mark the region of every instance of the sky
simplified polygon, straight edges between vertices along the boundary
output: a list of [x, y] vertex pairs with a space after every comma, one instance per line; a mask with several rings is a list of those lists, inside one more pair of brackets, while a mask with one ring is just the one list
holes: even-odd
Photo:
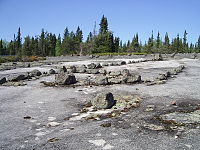
[[17, 33], [18, 27], [21, 27], [22, 38], [28, 35], [33, 36], [40, 34], [42, 28], [49, 32], [63, 35], [64, 30], [67, 26], [69, 30], [76, 31], [78, 25], [83, 31], [84, 39], [86, 39], [89, 32], [93, 30], [96, 21], [98, 32], [100, 20], [104, 14], [108, 20], [109, 29], [124, 42], [133, 38], [134, 34], [138, 33], [140, 40], [144, 43], [151, 35], [152, 30], [154, 31], [154, 35], [156, 38], [158, 30], [160, 33], [163, 40], [166, 32], [168, 32], [170, 39], [177, 36], [178, 33], [182, 37], [185, 30], [187, 31], [188, 42], [196, 43], [200, 33], [200, 21], [199, 17], [200, 11], [200, 0], [0, 0], [0, 38], [9, 41], [13, 39], [13, 35]]

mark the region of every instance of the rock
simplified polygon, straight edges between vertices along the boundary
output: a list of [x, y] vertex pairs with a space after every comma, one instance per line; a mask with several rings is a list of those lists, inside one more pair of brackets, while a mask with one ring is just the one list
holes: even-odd
[[107, 74], [107, 71], [105, 69], [101, 69], [100, 71], [99, 69], [99, 73], [105, 75]]
[[114, 62], [110, 63], [110, 66], [119, 66], [119, 63], [117, 62]]
[[105, 62], [101, 65], [104, 66], [109, 66], [109, 64]]
[[48, 124], [47, 122], [47, 127], [55, 127], [60, 125], [60, 123], [56, 122], [49, 122]]
[[129, 60], [128, 63], [129, 64], [133, 63]]
[[111, 127], [111, 123], [104, 123], [99, 126], [106, 127]]
[[146, 107], [146, 111], [153, 111], [155, 107], [155, 105], [147, 105]]
[[58, 70], [58, 73], [65, 72], [67, 72], [67, 68], [64, 66]]
[[121, 75], [121, 71], [112, 71], [112, 73], [111, 71], [109, 75], [112, 76], [120, 76]]
[[169, 77], [171, 76], [170, 72], [168, 70], [164, 75], [168, 78]]
[[99, 70], [97, 69], [88, 69], [85, 71], [89, 74], [99, 74]]
[[122, 83], [122, 79], [118, 77], [114, 77], [116, 78], [109, 78], [108, 81], [110, 84], [118, 84]]
[[67, 70], [68, 73], [76, 73], [77, 72], [76, 67], [77, 66], [69, 66], [69, 68]]
[[196, 53], [192, 53], [191, 58], [192, 59], [196, 59], [197, 58], [197, 54]]
[[25, 72], [24, 74], [10, 74], [7, 79], [9, 81], [13, 81], [17, 82], [18, 81], [27, 79], [28, 75], [27, 73], [25, 76]]
[[120, 65], [126, 65], [126, 61], [122, 61], [121, 60]]
[[172, 69], [168, 72], [170, 72], [170, 75], [177, 75], [176, 69]]
[[141, 76], [139, 75], [135, 75], [133, 76], [132, 74], [131, 76], [127, 76], [123, 81], [126, 83], [134, 83], [142, 81], [141, 80]]
[[74, 75], [73, 74], [69, 74], [65, 72], [61, 72], [61, 73], [55, 75], [55, 83], [62, 85], [66, 85], [75, 84], [76, 83], [76, 79]]
[[182, 71], [185, 67], [181, 65], [181, 66], [178, 67], [174, 70], [178, 73], [182, 72]]
[[96, 68], [96, 64], [92, 63], [90, 64], [88, 64], [87, 67], [89, 69], [95, 69]]
[[13, 82], [7, 82], [1, 85], [6, 86], [23, 86], [28, 85], [26, 83], [19, 81], [21, 82], [15, 82], [17, 81]]
[[177, 53], [175, 52], [176, 53], [172, 53], [171, 58], [174, 58]]
[[164, 75], [166, 74], [161, 74], [155, 79], [162, 80], [167, 80], [167, 76]]
[[0, 77], [0, 84], [3, 84], [7, 82], [5, 81], [7, 81], [5, 77]]
[[86, 71], [86, 69], [82, 68], [77, 68], [76, 72], [79, 73], [85, 73]]
[[154, 60], [158, 61], [162, 61], [163, 59], [161, 54], [160, 53], [156, 53], [154, 56]]
[[102, 67], [100, 63], [96, 63], [98, 64], [94, 64], [96, 65], [95, 69], [103, 68]]
[[98, 94], [95, 98], [91, 100], [92, 105], [96, 107], [96, 108], [103, 109], [107, 109], [112, 108], [113, 105], [114, 107], [115, 101], [112, 93], [108, 92], [110, 93], [102, 93]]
[[85, 73], [87, 68], [85, 65], [81, 65], [83, 66], [76, 67], [76, 72], [79, 73]]
[[38, 70], [36, 69], [30, 72], [29, 73], [30, 76], [33, 77], [37, 76], [41, 76], [43, 74]]
[[56, 74], [56, 71], [54, 69], [50, 69], [49, 72], [49, 74]]
[[101, 77], [97, 77], [96, 80], [96, 84], [99, 85], [108, 85], [109, 84], [108, 79], [108, 78], [104, 76], [99, 76]]
[[128, 69], [124, 69], [121, 74], [123, 75], [121, 76], [130, 76], [131, 75]]

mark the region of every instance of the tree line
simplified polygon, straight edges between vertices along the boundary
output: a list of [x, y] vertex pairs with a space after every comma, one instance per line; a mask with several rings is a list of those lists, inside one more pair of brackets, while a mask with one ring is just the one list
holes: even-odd
[[21, 29], [19, 28], [17, 33], [10, 42], [3, 41], [1, 38], [0, 43], [0, 55], [7, 55], [23, 57], [24, 56], [57, 56], [73, 54], [81, 55], [99, 53], [152, 53], [194, 53], [192, 52], [200, 53], [200, 35], [196, 43], [188, 43], [187, 38], [187, 33], [186, 29], [182, 38], [179, 34], [174, 38], [170, 40], [167, 32], [165, 35], [164, 40], [160, 37], [160, 33], [158, 32], [155, 38], [153, 31], [147, 42], [143, 44], [139, 39], [138, 33], [134, 35], [133, 39], [128, 41], [124, 43], [119, 38], [114, 36], [113, 32], [108, 29], [108, 19], [104, 16], [101, 18], [99, 32], [97, 33], [95, 27], [93, 32], [90, 32], [88, 36], [86, 41], [83, 41], [83, 34], [82, 30], [78, 26], [76, 32], [70, 31], [66, 28], [62, 37], [61, 37], [60, 33], [57, 37], [55, 34], [42, 30], [40, 35], [33, 37], [28, 35], [24, 39], [22, 43]]

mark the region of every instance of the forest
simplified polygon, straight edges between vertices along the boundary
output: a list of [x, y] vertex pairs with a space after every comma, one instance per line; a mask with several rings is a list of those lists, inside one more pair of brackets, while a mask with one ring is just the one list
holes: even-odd
[[160, 37], [159, 31], [154, 38], [153, 30], [152, 34], [144, 44], [139, 37], [138, 33], [133, 36], [132, 40], [128, 40], [127, 42], [123, 42], [119, 37], [115, 37], [112, 31], [108, 27], [108, 19], [104, 16], [102, 16], [99, 26], [99, 30], [98, 33], [94, 27], [94, 31], [90, 32], [86, 40], [83, 42], [83, 31], [78, 26], [76, 32], [68, 30], [66, 27], [62, 36], [60, 34], [57, 36], [50, 32], [50, 33], [42, 29], [40, 35], [32, 37], [28, 35], [22, 40], [21, 34], [21, 30], [19, 27], [17, 34], [14, 34], [13, 40], [8, 42], [1, 39], [0, 42], [0, 56], [16, 56], [20, 57], [27, 56], [39, 56], [41, 57], [50, 56], [73, 55], [71, 54], [80, 55], [94, 54], [127, 53], [143, 54], [152, 53], [195, 53], [193, 52], [200, 53], [200, 35], [196, 43], [188, 43], [187, 38], [187, 31], [185, 30], [182, 36], [178, 35], [170, 40], [167, 31], [164, 38]]

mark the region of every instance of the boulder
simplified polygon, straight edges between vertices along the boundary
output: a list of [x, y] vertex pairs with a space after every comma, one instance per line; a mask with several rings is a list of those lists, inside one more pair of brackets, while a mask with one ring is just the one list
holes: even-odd
[[92, 105], [99, 109], [108, 109], [115, 105], [115, 101], [112, 93], [108, 92], [110, 93], [102, 93], [98, 94], [95, 98], [91, 100]]
[[6, 78], [4, 77], [0, 77], [0, 84], [4, 84], [6, 82]]
[[124, 69], [121, 74], [123, 75], [121, 76], [130, 76], [131, 75], [128, 69]]
[[30, 72], [29, 73], [30, 76], [33, 77], [37, 76], [41, 76], [43, 74], [38, 70], [36, 69]]
[[67, 68], [64, 66], [58, 70], [58, 73], [65, 72], [67, 72]]
[[75, 84], [76, 83], [76, 79], [74, 75], [73, 74], [69, 74], [65, 72], [62, 72], [55, 75], [55, 83], [62, 85], [66, 85]]
[[192, 59], [196, 59], [197, 58], [197, 54], [196, 53], [192, 53], [191, 58]]
[[116, 77], [112, 78], [109, 78], [108, 81], [110, 84], [121, 84], [122, 82], [122, 78]]
[[129, 60], [128, 63], [129, 64], [133, 63]]
[[112, 73], [111, 71], [109, 75], [112, 76], [120, 76], [121, 75], [121, 71], [112, 71]]
[[102, 68], [101, 64], [100, 63], [98, 63], [94, 65], [96, 65], [95, 69], [96, 68], [97, 69]]
[[92, 63], [90, 64], [88, 64], [87, 67], [89, 69], [95, 69], [96, 68], [96, 64]]
[[130, 75], [132, 76], [127, 76], [122, 78], [122, 82], [125, 83], [129, 83], [130, 84], [138, 82], [142, 81], [141, 80], [141, 76], [139, 75]]
[[155, 79], [162, 80], [167, 80], [167, 76], [164, 75], [166, 74], [161, 74]]
[[76, 73], [77, 69], [76, 66], [70, 66], [68, 70], [66, 70], [70, 73]]
[[76, 72], [79, 73], [85, 73], [87, 68], [85, 65], [81, 65], [81, 66], [76, 67]]
[[177, 73], [183, 72], [182, 71], [185, 67], [181, 65], [182, 66], [180, 66], [176, 68], [175, 69]]
[[56, 74], [56, 71], [54, 69], [50, 69], [49, 72], [49, 74]]
[[164, 75], [168, 78], [169, 77], [171, 76], [170, 72], [168, 70]]
[[120, 65], [126, 65], [126, 61], [122, 61], [121, 60]]
[[108, 79], [108, 78], [104, 76], [99, 76], [101, 77], [97, 77], [95, 83], [98, 85], [108, 85], [109, 84]]
[[24, 80], [28, 78], [28, 73], [25, 73], [21, 74], [10, 74], [7, 78], [8, 81], [13, 81], [18, 82], [16, 81]]
[[161, 54], [160, 53], [156, 53], [154, 56], [154, 60], [158, 61], [162, 61], [163, 59]]
[[109, 66], [109, 64], [105, 62], [101, 64], [103, 65], [101, 66]]
[[168, 72], [170, 72], [170, 75], [177, 75], [176, 69], [172, 69]]
[[100, 71], [99, 69], [99, 73], [105, 75], [107, 74], [107, 71], [105, 69], [101, 69]]
[[114, 62], [110, 63], [110, 66], [119, 66], [119, 63], [117, 62]]
[[97, 69], [88, 69], [85, 71], [89, 74], [99, 74], [99, 70]]

